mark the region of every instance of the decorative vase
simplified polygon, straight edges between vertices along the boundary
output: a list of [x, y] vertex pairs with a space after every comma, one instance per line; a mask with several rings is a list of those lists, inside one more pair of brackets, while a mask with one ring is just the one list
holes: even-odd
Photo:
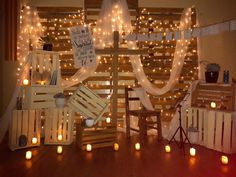
[[86, 126], [88, 127], [92, 127], [94, 124], [94, 119], [90, 117], [86, 119], [85, 122]]
[[218, 78], [219, 74], [219, 72], [213, 71], [209, 72], [205, 72], [205, 79], [207, 83], [217, 83]]
[[59, 108], [63, 108], [65, 105], [65, 98], [56, 98], [55, 101], [56, 106]]
[[53, 45], [51, 44], [44, 44], [43, 46], [43, 50], [50, 51], [52, 51]]

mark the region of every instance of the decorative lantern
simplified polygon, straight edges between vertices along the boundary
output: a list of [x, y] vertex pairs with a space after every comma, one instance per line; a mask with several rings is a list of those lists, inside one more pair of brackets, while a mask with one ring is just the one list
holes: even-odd
[[135, 149], [139, 151], [141, 147], [140, 144], [141, 143], [136, 143], [135, 145]]
[[29, 80], [28, 79], [24, 79], [23, 81], [23, 85], [29, 85]]
[[171, 149], [170, 145], [166, 145], [165, 148], [165, 152], [169, 153], [171, 150]]
[[57, 152], [58, 154], [62, 154], [63, 150], [62, 146], [58, 146], [57, 148]]
[[29, 160], [32, 158], [32, 152], [31, 151], [27, 151], [25, 157], [28, 161]]
[[216, 103], [215, 102], [211, 102], [210, 105], [211, 108], [214, 109], [216, 108]]
[[37, 144], [38, 141], [36, 137], [33, 137], [32, 139], [32, 143], [33, 145]]
[[107, 124], [111, 123], [111, 118], [109, 117], [106, 118], [106, 122]]
[[190, 154], [191, 156], [195, 156], [196, 154], [196, 149], [194, 148], [190, 148]]
[[227, 165], [229, 160], [228, 161], [228, 157], [224, 155], [223, 156], [222, 154], [221, 159], [222, 164]]
[[91, 144], [87, 144], [86, 146], [86, 150], [89, 152], [92, 151], [92, 145]]
[[58, 140], [61, 141], [62, 141], [63, 138], [61, 134], [58, 135]]
[[114, 143], [114, 150], [117, 151], [119, 150], [119, 144], [118, 143]]

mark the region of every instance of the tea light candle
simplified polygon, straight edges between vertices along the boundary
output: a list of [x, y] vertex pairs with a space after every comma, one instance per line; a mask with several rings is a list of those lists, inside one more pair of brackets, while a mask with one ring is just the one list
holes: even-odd
[[135, 145], [135, 149], [138, 150], [140, 150], [141, 146], [140, 147], [140, 143], [136, 143]]
[[119, 150], [119, 144], [118, 143], [114, 143], [114, 150], [117, 151]]
[[211, 102], [210, 105], [211, 108], [215, 109], [216, 107], [216, 103], [215, 102]]
[[61, 134], [58, 135], [58, 140], [61, 141], [62, 141], [63, 138]]
[[171, 150], [171, 149], [170, 145], [166, 145], [165, 148], [165, 150], [168, 154]]
[[45, 85], [45, 81], [41, 81], [40, 83], [41, 85]]
[[62, 146], [58, 146], [57, 148], [57, 152], [58, 154], [62, 154], [63, 150]]
[[29, 80], [28, 79], [24, 79], [23, 81], [23, 85], [29, 85]]
[[36, 137], [33, 137], [32, 140], [32, 144], [35, 144], [33, 145], [37, 144], [38, 141]]
[[222, 165], [223, 164], [225, 165], [228, 164], [228, 157], [224, 155], [222, 155], [221, 158]]
[[32, 158], [32, 152], [31, 151], [27, 151], [25, 157], [28, 161], [29, 160]]
[[92, 151], [92, 145], [91, 144], [87, 144], [86, 146], [86, 150], [89, 152], [90, 151]]
[[194, 148], [190, 148], [190, 154], [191, 156], [195, 156], [196, 154], [196, 149]]
[[106, 123], [111, 123], [111, 118], [109, 117], [106, 118]]

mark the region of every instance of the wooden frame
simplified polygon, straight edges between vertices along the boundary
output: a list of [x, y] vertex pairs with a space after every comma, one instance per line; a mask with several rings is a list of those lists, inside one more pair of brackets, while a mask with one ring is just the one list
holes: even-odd
[[84, 84], [80, 84], [78, 88], [70, 98], [68, 101], [68, 106], [76, 112], [77, 112], [86, 118], [90, 117], [94, 119], [95, 120], [94, 123], [95, 124], [100, 120], [101, 120], [103, 114], [106, 110], [109, 105], [109, 101], [101, 98], [91, 90], [83, 85]]
[[[63, 108], [56, 108], [50, 109], [45, 112], [46, 113], [45, 118], [45, 125], [44, 123], [45, 131], [45, 139], [44, 143], [47, 144], [60, 144], [67, 145], [72, 143], [73, 139], [73, 132], [74, 118], [74, 114], [72, 110], [67, 107]], [[60, 134], [62, 139], [60, 140], [58, 136], [60, 136]]]
[[192, 107], [187, 110], [182, 110], [183, 112], [183, 124], [186, 131], [189, 126], [193, 126], [197, 128], [199, 132], [199, 135], [198, 144], [205, 146], [208, 148], [226, 153], [235, 153], [236, 151], [236, 117], [235, 112], [231, 112], [214, 110], [210, 110], [201, 108], [196, 108]]
[[[30, 70], [29, 77], [30, 85], [33, 86], [43, 84], [41, 83], [42, 81], [44, 85], [52, 85], [61, 86], [61, 74], [60, 69], [59, 54], [58, 52], [39, 50], [34, 50], [36, 51], [32, 51], [29, 55], [30, 66]], [[35, 76], [40, 76], [44, 74], [50, 75], [48, 76], [51, 78], [41, 78], [41, 80], [36, 80], [34, 79], [39, 78]], [[53, 77], [56, 84], [51, 84]], [[51, 79], [49, 80], [44, 80], [46, 79]]]
[[22, 101], [22, 108], [25, 109], [36, 109], [47, 108], [51, 108], [56, 107], [54, 95], [60, 92], [62, 92], [64, 91], [60, 88], [56, 86], [23, 86], [21, 87]]
[[[38, 146], [40, 145], [40, 141], [41, 121], [41, 114], [40, 110], [14, 110], [12, 113], [12, 118], [9, 130], [9, 147], [12, 151], [13, 150]], [[20, 135], [25, 135], [27, 139], [27, 143], [26, 146], [19, 146], [19, 136], [22, 136]], [[35, 144], [32, 143], [32, 139], [33, 137], [37, 138], [37, 143]]]
[[115, 126], [108, 126], [104, 128], [84, 128], [80, 121], [79, 120], [76, 124], [76, 143], [79, 148], [83, 150], [86, 150], [86, 146], [87, 144], [91, 144], [92, 146], [92, 148], [99, 148], [113, 146], [116, 141], [117, 131]]
[[199, 83], [194, 91], [192, 95], [191, 104], [194, 107], [199, 107], [210, 108], [210, 104], [211, 102], [215, 102], [217, 107], [216, 109], [219, 110], [224, 110], [231, 111], [235, 110], [235, 83], [228, 84], [210, 83]]

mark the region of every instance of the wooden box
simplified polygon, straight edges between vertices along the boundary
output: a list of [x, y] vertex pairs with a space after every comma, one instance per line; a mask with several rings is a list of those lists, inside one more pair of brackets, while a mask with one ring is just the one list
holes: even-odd
[[212, 110], [199, 108], [189, 108], [188, 110], [183, 113], [183, 124], [186, 129], [191, 125], [197, 128], [199, 132], [199, 137], [198, 144], [205, 146], [208, 148], [212, 149], [226, 153], [235, 153], [236, 151], [236, 116], [235, 112], [223, 111]]
[[85, 150], [86, 150], [86, 146], [87, 144], [91, 144], [92, 146], [92, 148], [97, 148], [113, 146], [116, 141], [117, 133], [116, 127], [114, 126], [108, 126], [104, 128], [85, 128], [80, 124], [82, 123], [76, 123], [76, 142], [79, 148]]
[[55, 102], [54, 95], [60, 92], [62, 92], [64, 91], [60, 88], [56, 86], [22, 86], [21, 88], [22, 104], [22, 108], [25, 109], [34, 109], [51, 108], [56, 107]]
[[94, 119], [94, 124], [96, 124], [100, 119], [101, 121], [102, 116], [106, 110], [109, 105], [109, 104], [108, 100], [103, 99], [96, 94], [91, 90], [82, 84], [80, 84], [79, 87], [70, 98], [68, 101], [68, 106], [76, 112], [78, 112], [78, 113], [86, 118], [90, 117]]
[[59, 52], [40, 50], [34, 50], [29, 54], [30, 64], [30, 70], [28, 74], [28, 76], [30, 83], [31, 86], [38, 85], [42, 85], [40, 84], [47, 85], [55, 85], [60, 86], [61, 84], [61, 75], [59, 57]]
[[[45, 114], [45, 122], [44, 126], [45, 130], [45, 138], [44, 143], [47, 144], [62, 144], [64, 145], [71, 144], [73, 140], [73, 133], [74, 117], [74, 113], [70, 108], [66, 107], [64, 108], [52, 108], [46, 111]], [[61, 140], [60, 141], [59, 136], [61, 136]]]
[[[9, 148], [12, 150], [20, 149], [25, 148], [36, 146], [39, 146], [40, 144], [40, 136], [41, 124], [41, 120], [40, 118], [41, 114], [40, 110], [14, 110], [12, 113], [12, 118], [9, 131]], [[27, 139], [27, 144], [24, 146], [19, 146], [19, 138], [21, 135], [25, 135]], [[33, 137], [37, 138], [37, 143], [35, 144], [32, 143], [32, 138], [35, 138]]]
[[231, 111], [235, 110], [235, 83], [228, 84], [212, 83], [198, 83], [198, 84], [192, 94], [192, 104], [191, 102], [192, 107], [196, 107], [209, 108], [211, 102], [215, 102], [216, 104], [216, 109], [219, 110], [224, 110]]

